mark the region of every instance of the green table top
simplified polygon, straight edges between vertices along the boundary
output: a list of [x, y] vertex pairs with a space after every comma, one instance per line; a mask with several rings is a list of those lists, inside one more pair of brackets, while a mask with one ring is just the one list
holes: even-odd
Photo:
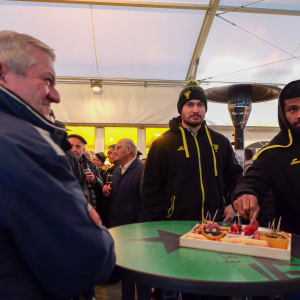
[[261, 295], [278, 294], [290, 292], [300, 292], [300, 237], [293, 235], [292, 242], [292, 258], [291, 262], [243, 255], [181, 247], [179, 245], [179, 237], [190, 231], [197, 221], [170, 221], [166, 222], [154, 222], [133, 224], [116, 227], [109, 230], [115, 241], [115, 246], [117, 257], [117, 265], [124, 277], [128, 276], [137, 283], [141, 283], [156, 287], [177, 290], [184, 292], [218, 295]]

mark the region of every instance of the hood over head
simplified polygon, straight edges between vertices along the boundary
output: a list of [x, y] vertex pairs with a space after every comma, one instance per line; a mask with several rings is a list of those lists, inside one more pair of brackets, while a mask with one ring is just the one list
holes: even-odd
[[280, 128], [282, 132], [286, 132], [289, 130], [287, 129], [292, 129], [288, 121], [287, 120], [285, 115], [284, 102], [286, 100], [300, 97], [300, 80], [296, 80], [289, 83], [284, 87], [280, 94], [278, 102], [278, 119]]

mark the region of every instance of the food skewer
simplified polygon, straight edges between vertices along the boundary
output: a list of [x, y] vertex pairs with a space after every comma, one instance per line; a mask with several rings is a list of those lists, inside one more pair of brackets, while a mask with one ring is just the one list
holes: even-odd
[[217, 214], [218, 210], [218, 208], [216, 211], [213, 219], [212, 222], [213, 223]]
[[280, 217], [277, 228], [277, 232], [279, 232], [280, 227], [281, 223], [281, 217]]
[[274, 219], [270, 228], [271, 230], [272, 231], [275, 225], [275, 219]]
[[237, 212], [238, 218], [238, 225], [240, 225], [239, 212]]
[[205, 221], [206, 219], [206, 222], [209, 214], [209, 210], [206, 215]]
[[236, 232], [238, 232], [238, 228], [236, 226], [236, 220], [234, 223], [234, 226], [236, 230]]
[[270, 222], [269, 220], [268, 227], [268, 231], [270, 227]]
[[209, 212], [209, 221], [211, 221], [211, 214]]
[[256, 210], [255, 212], [250, 223], [250, 227], [252, 223], [256, 214]]

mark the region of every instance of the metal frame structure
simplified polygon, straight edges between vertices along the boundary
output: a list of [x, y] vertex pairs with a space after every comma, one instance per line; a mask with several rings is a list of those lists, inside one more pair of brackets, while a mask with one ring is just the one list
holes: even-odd
[[[104, 1], [100, 0], [18, 0], [16, 1], [55, 3], [80, 4], [91, 5], [91, 11], [92, 9], [92, 5], [101, 6], [137, 7], [146, 8], [174, 9], [187, 10], [198, 10], [207, 11], [200, 31], [196, 43], [194, 51], [187, 69], [187, 74], [185, 80], [179, 81], [156, 80], [142, 79], [138, 80], [122, 79], [85, 78], [65, 77], [57, 77], [57, 83], [87, 83], [93, 80], [101, 80], [103, 84], [130, 85], [159, 86], [184, 86], [187, 80], [196, 78], [197, 70], [205, 44], [215, 17], [218, 15], [217, 12], [245, 13], [256, 14], [275, 15], [300, 16], [300, 10], [269, 9], [263, 8], [253, 8], [249, 5], [240, 7], [219, 5], [220, 0], [210, 0], [209, 5], [199, 4], [176, 3], [168, 2], [162, 2], [123, 0], [108, 0]], [[272, 84], [275, 85], [282, 85], [280, 84]]]

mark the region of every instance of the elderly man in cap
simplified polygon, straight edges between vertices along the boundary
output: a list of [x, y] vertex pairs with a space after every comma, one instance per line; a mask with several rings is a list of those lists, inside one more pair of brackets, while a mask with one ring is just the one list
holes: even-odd
[[83, 137], [77, 134], [72, 134], [67, 136], [71, 145], [73, 153], [76, 155], [82, 168], [86, 172], [87, 188], [87, 193], [89, 198], [89, 202], [92, 204], [95, 209], [97, 209], [102, 198], [103, 193], [102, 192], [103, 185], [103, 181], [96, 165], [88, 159], [88, 157], [84, 154], [85, 146], [87, 142]]
[[0, 31], [0, 135], [1, 153], [0, 168], [1, 172], [0, 189], [0, 255], [1, 259], [0, 290], [1, 299], [43, 300], [50, 299], [69, 299], [91, 288], [108, 277], [115, 264], [114, 242], [106, 228], [102, 226], [96, 212], [86, 200], [78, 182], [72, 173], [64, 151], [70, 149], [65, 130], [56, 126], [48, 120], [51, 103], [60, 103], [60, 96], [55, 87], [55, 76], [54, 66], [55, 54], [51, 48], [33, 37], [11, 31]]

